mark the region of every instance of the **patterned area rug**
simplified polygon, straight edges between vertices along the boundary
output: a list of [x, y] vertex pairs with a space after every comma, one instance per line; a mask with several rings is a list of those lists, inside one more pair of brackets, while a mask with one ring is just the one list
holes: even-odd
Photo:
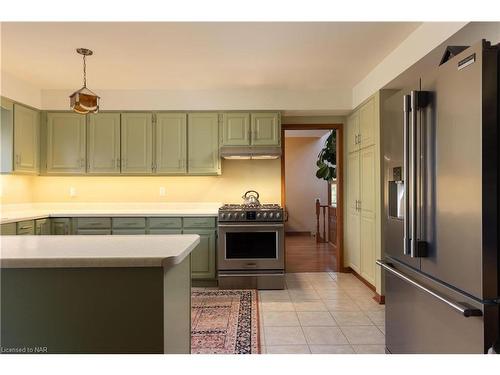
[[260, 354], [259, 339], [259, 332], [257, 290], [227, 290], [207, 289], [192, 291], [191, 342], [191, 353], [196, 354]]

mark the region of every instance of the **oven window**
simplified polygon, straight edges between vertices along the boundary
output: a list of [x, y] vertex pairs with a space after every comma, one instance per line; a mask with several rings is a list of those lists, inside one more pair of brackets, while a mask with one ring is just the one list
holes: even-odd
[[278, 251], [277, 246], [277, 232], [273, 231], [274, 232], [226, 232], [225, 236], [226, 246], [226, 259], [254, 259], [258, 258], [263, 259], [276, 259]]

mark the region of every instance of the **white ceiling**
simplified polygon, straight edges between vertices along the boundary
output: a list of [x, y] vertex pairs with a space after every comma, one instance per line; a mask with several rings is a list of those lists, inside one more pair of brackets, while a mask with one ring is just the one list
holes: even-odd
[[225, 89], [278, 89], [305, 90], [330, 88], [350, 89], [363, 78], [386, 56], [420, 25], [420, 23], [372, 22], [359, 23], [347, 22], [313, 23], [113, 23], [1, 23], [1, 69], [42, 89], [67, 89], [82, 86], [82, 60], [74, 50], [79, 47], [94, 49], [94, 55], [87, 62], [88, 86], [93, 89], [178, 89], [182, 90]]

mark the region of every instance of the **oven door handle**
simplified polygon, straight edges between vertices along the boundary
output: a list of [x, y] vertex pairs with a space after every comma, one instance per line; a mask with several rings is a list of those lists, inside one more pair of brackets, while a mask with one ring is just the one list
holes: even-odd
[[268, 227], [283, 228], [285, 224], [279, 223], [266, 223], [258, 222], [260, 223], [242, 224], [218, 224], [218, 227], [223, 228], [236, 228], [240, 227], [244, 228], [261, 227]]

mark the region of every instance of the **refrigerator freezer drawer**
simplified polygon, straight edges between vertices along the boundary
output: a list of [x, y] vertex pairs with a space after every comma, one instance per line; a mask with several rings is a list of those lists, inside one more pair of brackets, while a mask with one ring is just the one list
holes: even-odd
[[[397, 354], [466, 353], [484, 353], [484, 321], [482, 316], [465, 317], [449, 306], [431, 295], [398, 277], [386, 271], [385, 275], [386, 299], [386, 347], [392, 353]], [[451, 300], [455, 296], [450, 296]]]

